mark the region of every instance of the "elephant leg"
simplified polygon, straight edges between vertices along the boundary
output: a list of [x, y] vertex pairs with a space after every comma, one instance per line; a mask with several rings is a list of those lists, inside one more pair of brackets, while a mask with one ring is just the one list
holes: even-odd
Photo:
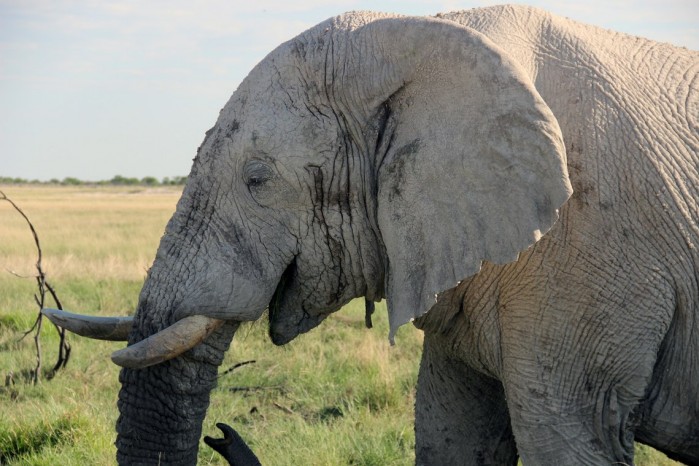
[[[511, 424], [523, 465], [600, 464], [633, 464], [634, 450], [634, 431], [638, 421], [637, 410], [648, 387], [656, 358], [654, 345], [647, 345], [642, 335], [632, 334], [629, 324], [624, 338], [615, 337], [606, 333], [614, 331], [602, 327], [582, 330], [575, 323], [559, 322], [557, 326], [538, 322], [523, 326], [524, 319], [517, 319], [523, 331], [511, 332], [506, 327], [503, 331], [503, 384], [506, 395]], [[597, 319], [607, 323], [611, 329], [618, 328], [609, 323], [610, 319]], [[564, 312], [556, 314], [568, 319]]]
[[542, 396], [536, 400], [531, 400], [541, 392], [529, 391], [527, 404], [525, 408], [519, 395], [511, 396], [509, 385], [507, 395], [511, 415], [513, 432], [517, 440], [518, 451], [524, 465], [562, 465], [633, 464], [634, 450], [634, 435], [630, 427], [633, 408], [623, 400], [624, 395], [613, 388], [600, 394], [598, 399], [573, 407], [567, 402], [554, 397]]
[[461, 464], [466, 465], [515, 465], [517, 461], [517, 452], [511, 428], [502, 386], [499, 382], [472, 369], [462, 362], [445, 354], [443, 345], [426, 333], [418, 381], [416, 405], [416, 464], [421, 465]]
[[[503, 382], [513, 432], [522, 464], [545, 466], [583, 464], [587, 465], [618, 464], [633, 464], [635, 411], [644, 394], [653, 366], [652, 354], [641, 357], [642, 349], [636, 348], [637, 360], [628, 358], [624, 349], [616, 346], [606, 348], [601, 345], [575, 345], [577, 339], [565, 324], [540, 332], [520, 332], [504, 339], [503, 364]], [[597, 337], [602, 331], [585, 335], [591, 338]], [[542, 344], [543, 335], [550, 340]], [[627, 339], [617, 339], [621, 345]], [[539, 328], [547, 326], [539, 322]]]

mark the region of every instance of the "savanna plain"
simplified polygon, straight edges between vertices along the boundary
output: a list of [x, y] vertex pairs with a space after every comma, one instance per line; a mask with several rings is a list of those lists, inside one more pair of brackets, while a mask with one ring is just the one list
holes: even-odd
[[[420, 332], [407, 325], [399, 331], [395, 347], [388, 346], [388, 326], [384, 303], [377, 304], [373, 330], [365, 329], [363, 302], [355, 300], [315, 329], [282, 347], [275, 347], [267, 338], [265, 318], [240, 328], [223, 363], [203, 429], [204, 435], [221, 436], [214, 424], [224, 421], [237, 429], [265, 465], [409, 465], [414, 463], [413, 406], [422, 339]], [[33, 336], [22, 337], [35, 321], [38, 309], [34, 300], [37, 253], [32, 235], [24, 219], [6, 202], [0, 201], [0, 465], [115, 465], [115, 430], [119, 369], [109, 361], [111, 352], [124, 347], [124, 343], [93, 341], [70, 335], [71, 355], [67, 366], [48, 381], [47, 376], [57, 357], [58, 333], [46, 320], [41, 333], [43, 374], [38, 384], [32, 384], [30, 375], [37, 362]], [[42, 267], [66, 310], [97, 315], [126, 315], [134, 312], [140, 290], [166, 224], [181, 193], [177, 187], [0, 186], [0, 190], [22, 208], [36, 228], [43, 252]], [[650, 448], [637, 444], [636, 465], [679, 465]], [[224, 465], [224, 461], [201, 442], [199, 464]]]

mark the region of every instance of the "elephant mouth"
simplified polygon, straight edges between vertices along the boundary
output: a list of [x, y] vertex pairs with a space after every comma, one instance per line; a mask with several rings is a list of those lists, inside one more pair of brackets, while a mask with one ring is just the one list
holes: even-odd
[[268, 307], [269, 311], [269, 335], [271, 340], [275, 345], [280, 346], [289, 342], [297, 336], [314, 328], [322, 322], [332, 312], [309, 312], [302, 304], [290, 305], [298, 270], [296, 258], [295, 257], [282, 274]]
[[290, 282], [292, 282], [293, 278], [296, 274], [297, 268], [297, 262], [295, 257], [284, 271], [282, 274], [268, 306], [269, 312], [270, 326], [273, 321], [276, 321], [281, 314], [281, 309], [284, 296]]

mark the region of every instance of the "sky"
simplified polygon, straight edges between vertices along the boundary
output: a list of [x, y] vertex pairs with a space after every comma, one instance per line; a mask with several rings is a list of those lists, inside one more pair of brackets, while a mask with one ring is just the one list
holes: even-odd
[[[143, 0], [0, 0], [0, 176], [45, 180], [75, 177], [84, 180], [108, 180], [117, 175], [140, 178], [151, 176], [159, 178], [187, 175], [198, 146], [234, 90], [255, 64], [278, 45], [329, 17], [351, 10], [376, 10], [411, 15], [425, 15], [502, 3], [472, 0], [332, 0]], [[699, 50], [699, 2], [695, 0], [591, 0], [585, 1], [533, 0], [526, 3], [578, 21]]]

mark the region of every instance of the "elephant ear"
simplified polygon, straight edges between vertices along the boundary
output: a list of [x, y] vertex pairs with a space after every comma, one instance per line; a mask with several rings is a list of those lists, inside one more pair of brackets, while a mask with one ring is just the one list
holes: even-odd
[[377, 222], [388, 259], [387, 294], [391, 341], [398, 327], [426, 313], [435, 302], [436, 295], [479, 271], [483, 260], [501, 264], [517, 260], [518, 253], [535, 243], [556, 221], [559, 208], [572, 193], [567, 173], [564, 146], [558, 123], [521, 68], [485, 36], [451, 22], [424, 18], [380, 18], [353, 30], [373, 46], [353, 53], [365, 57], [353, 72], [344, 69], [344, 80], [362, 84], [367, 103], [368, 134], [377, 140], [365, 142], [368, 147], [375, 147], [377, 202]]

